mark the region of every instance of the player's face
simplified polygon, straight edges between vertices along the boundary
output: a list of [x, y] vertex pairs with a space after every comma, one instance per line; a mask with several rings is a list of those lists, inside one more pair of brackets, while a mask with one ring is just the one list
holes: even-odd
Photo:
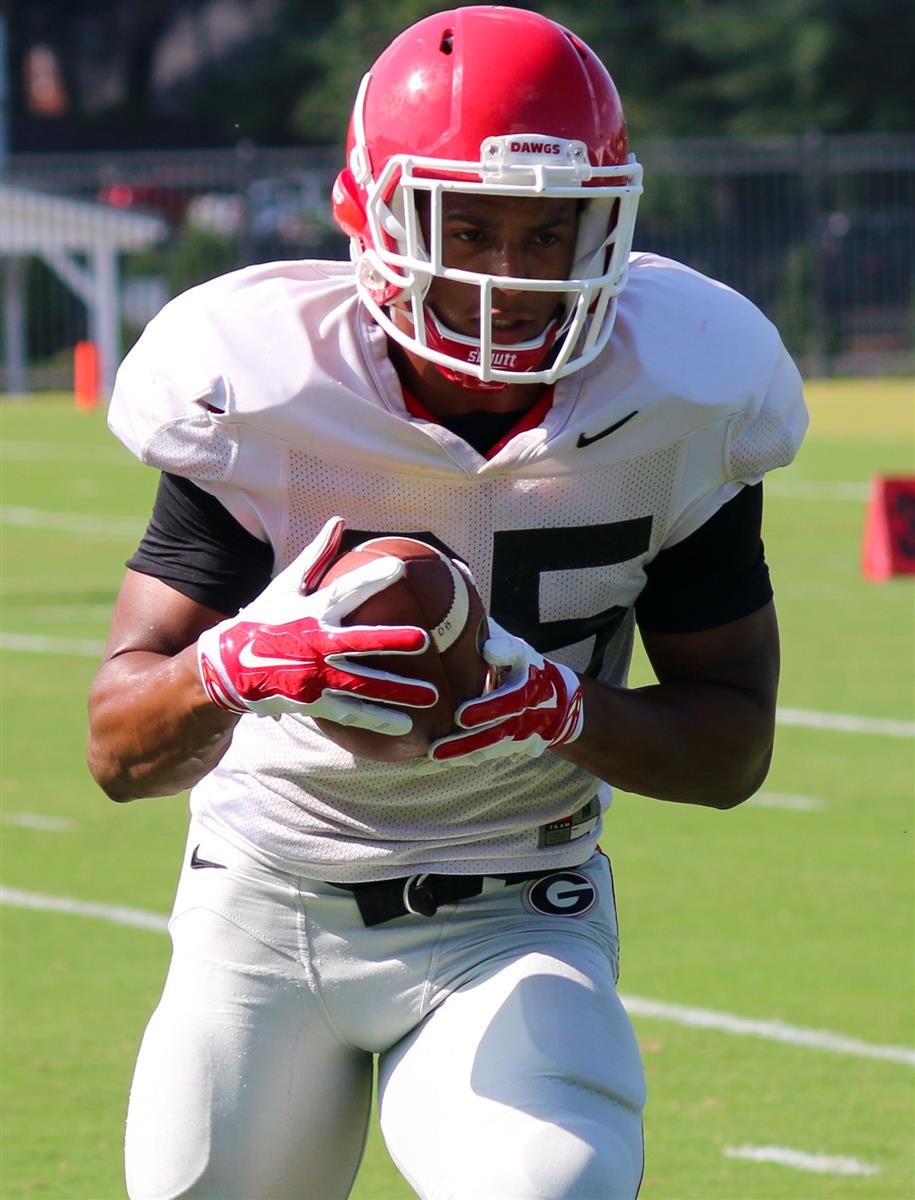
[[[442, 249], [445, 266], [494, 275], [543, 279], [563, 279], [569, 276], [573, 260], [577, 228], [577, 202], [573, 199], [497, 196], [446, 193], [443, 197]], [[512, 344], [532, 340], [540, 335], [556, 312], [560, 301], [556, 293], [493, 289], [492, 337], [496, 344]], [[426, 300], [442, 324], [465, 336], [480, 337], [479, 288], [451, 280], [436, 279], [432, 282]]]

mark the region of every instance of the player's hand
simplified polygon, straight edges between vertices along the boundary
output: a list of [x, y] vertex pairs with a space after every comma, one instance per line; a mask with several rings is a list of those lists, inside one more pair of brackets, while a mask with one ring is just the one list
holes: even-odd
[[285, 713], [298, 713], [395, 736], [411, 731], [410, 716], [386, 705], [419, 708], [432, 707], [439, 696], [434, 685], [371, 668], [373, 655], [418, 654], [428, 648], [429, 636], [425, 630], [410, 626], [343, 626], [340, 621], [371, 596], [383, 590], [404, 573], [404, 563], [393, 557], [380, 558], [318, 590], [312, 590], [337, 552], [346, 522], [340, 517], [330, 519], [315, 540], [248, 605], [235, 616], [205, 631], [197, 642], [200, 677], [211, 702], [231, 712], [276, 716]]
[[490, 635], [483, 647], [483, 656], [497, 671], [500, 686], [483, 696], [466, 702], [457, 709], [456, 722], [462, 732], [437, 740], [430, 749], [429, 756], [434, 762], [474, 765], [492, 759], [517, 754], [537, 757], [549, 748], [571, 743], [580, 735], [583, 725], [583, 705], [580, 679], [571, 669], [543, 657], [525, 641], [511, 634], [489, 619]]

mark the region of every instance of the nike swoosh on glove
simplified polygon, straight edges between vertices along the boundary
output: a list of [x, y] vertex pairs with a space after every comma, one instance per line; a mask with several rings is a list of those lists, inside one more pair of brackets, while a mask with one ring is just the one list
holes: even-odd
[[406, 566], [395, 557], [381, 557], [317, 590], [312, 589], [338, 551], [346, 523], [341, 517], [329, 520], [314, 541], [249, 604], [235, 616], [205, 631], [197, 642], [199, 674], [210, 701], [227, 711], [268, 716], [294, 712], [397, 737], [413, 728], [410, 716], [385, 705], [419, 708], [433, 707], [439, 697], [435, 685], [371, 668], [372, 655], [419, 654], [429, 646], [429, 634], [414, 626], [342, 626], [343, 617], [402, 576]]
[[581, 682], [571, 669], [543, 657], [525, 641], [509, 633], [490, 618], [490, 635], [483, 647], [483, 658], [500, 672], [501, 684], [487, 695], [466, 702], [457, 709], [456, 724], [464, 731], [433, 742], [428, 757], [435, 762], [472, 765], [515, 754], [537, 757], [549, 748], [571, 743], [580, 735], [584, 719]]

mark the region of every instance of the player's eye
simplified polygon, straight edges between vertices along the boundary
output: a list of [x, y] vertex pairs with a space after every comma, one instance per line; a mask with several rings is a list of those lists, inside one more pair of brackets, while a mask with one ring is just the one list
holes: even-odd
[[451, 237], [458, 241], [466, 243], [477, 243], [482, 240], [483, 234], [479, 228], [473, 227], [466, 227], [454, 230], [450, 234]]

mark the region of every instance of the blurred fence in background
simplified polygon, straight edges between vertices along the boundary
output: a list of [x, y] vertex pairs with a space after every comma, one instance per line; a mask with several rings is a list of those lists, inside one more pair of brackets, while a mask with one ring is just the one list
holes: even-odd
[[[268, 149], [242, 144], [234, 150], [95, 155], [10, 155], [0, 182], [0, 243], [4, 272], [4, 359], [0, 390], [16, 392], [71, 388], [73, 347], [84, 338], [105, 343], [110, 358], [125, 352], [145, 323], [170, 296], [213, 275], [253, 262], [302, 257], [347, 257], [346, 244], [331, 222], [328, 194], [340, 161], [336, 150]], [[647, 178], [636, 234], [636, 247], [673, 256], [745, 292], [777, 323], [791, 351], [808, 375], [909, 372], [915, 363], [915, 135], [822, 137], [812, 133], [803, 139], [650, 141], [636, 146]], [[106, 335], [104, 321], [117, 327]]]

